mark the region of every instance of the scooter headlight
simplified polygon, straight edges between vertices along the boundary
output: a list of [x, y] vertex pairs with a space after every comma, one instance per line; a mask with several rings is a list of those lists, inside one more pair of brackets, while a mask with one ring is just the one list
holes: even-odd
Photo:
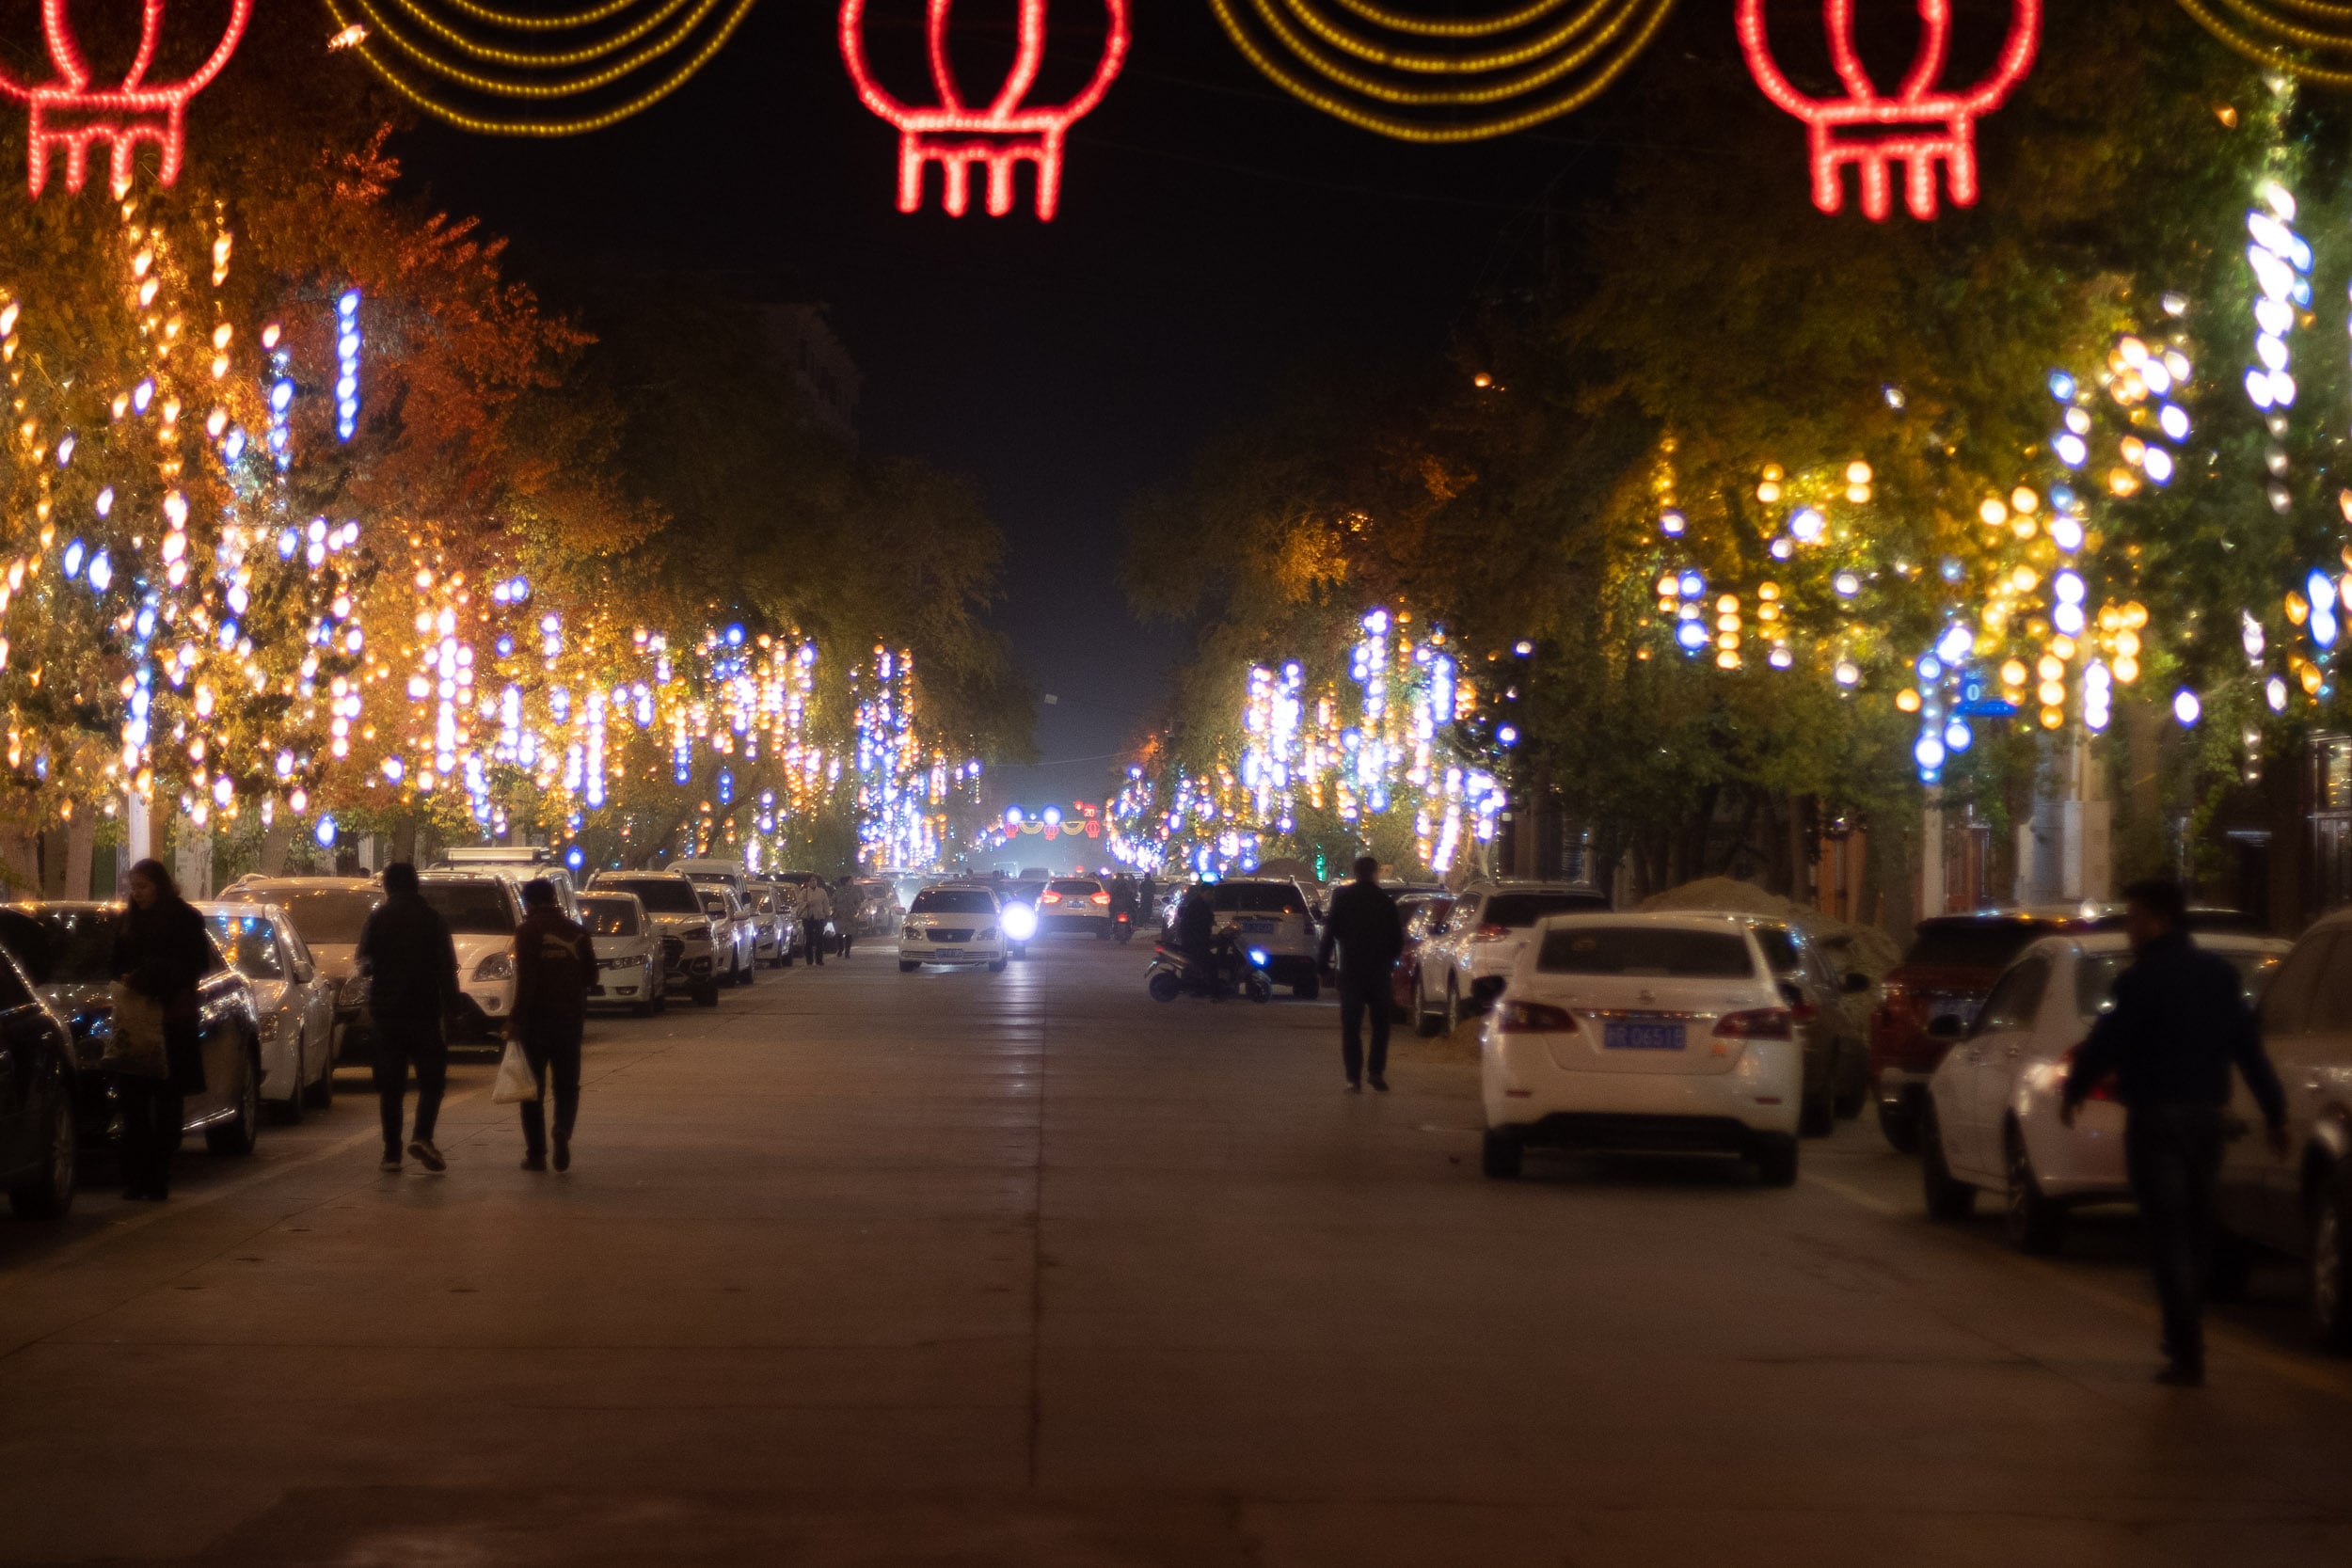
[[1265, 950], [1252, 947], [1248, 952], [1248, 956], [1253, 965], [1263, 968], [1269, 962], [1269, 956]]
[[1035, 935], [1037, 918], [1035, 912], [1025, 904], [1014, 903], [1006, 907], [1000, 913], [1000, 924], [1007, 937], [1015, 942], [1025, 942]]

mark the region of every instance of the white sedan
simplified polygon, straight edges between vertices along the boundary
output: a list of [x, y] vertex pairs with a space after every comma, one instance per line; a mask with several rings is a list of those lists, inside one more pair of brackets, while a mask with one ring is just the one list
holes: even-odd
[[1545, 916], [1608, 910], [1608, 897], [1590, 888], [1569, 884], [1509, 881], [1472, 884], [1462, 891], [1441, 925], [1434, 927], [1418, 952], [1413, 985], [1418, 1030], [1425, 1036], [1454, 1032], [1468, 1016], [1485, 1010], [1514, 971], [1532, 928]]
[[1002, 917], [996, 894], [987, 886], [977, 884], [946, 884], [921, 890], [907, 911], [899, 936], [899, 969], [908, 974], [925, 965], [985, 966], [993, 974], [1005, 970], [1013, 943]]
[[1749, 922], [1726, 915], [1559, 915], [1535, 924], [1485, 1026], [1481, 1045], [1482, 1095], [1486, 1121], [1483, 1164], [1489, 1178], [1517, 1177], [1525, 1147], [1536, 1145], [1595, 1149], [1711, 1151], [1745, 1156], [1767, 1185], [1787, 1186], [1796, 1180], [1805, 1064], [1796, 1019]]
[[[2094, 1091], [2069, 1130], [2058, 1115], [2074, 1053], [2099, 1014], [2112, 1007], [2113, 981], [2132, 960], [2128, 941], [2119, 933], [2047, 936], [2027, 948], [2007, 968], [1966, 1029], [1950, 1018], [1931, 1021], [1931, 1031], [1958, 1036], [1930, 1081], [1922, 1131], [1922, 1184], [1931, 1217], [1953, 1221], [1970, 1213], [1979, 1189], [2003, 1195], [2009, 1240], [2022, 1252], [2048, 1253], [2060, 1245], [2070, 1207], [2129, 1200], [2123, 1145], [2124, 1111], [2104, 1086]], [[2196, 944], [2229, 960], [2242, 975], [2250, 1006], [2292, 944], [2254, 935], [2205, 934]]]

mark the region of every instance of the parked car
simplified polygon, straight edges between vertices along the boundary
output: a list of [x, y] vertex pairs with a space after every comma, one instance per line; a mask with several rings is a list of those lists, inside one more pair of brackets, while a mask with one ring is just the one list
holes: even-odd
[[267, 904], [214, 901], [194, 906], [211, 922], [215, 937], [235, 969], [252, 987], [257, 1013], [262, 1069], [261, 1094], [277, 1120], [298, 1123], [306, 1107], [326, 1108], [333, 1099], [335, 1057], [335, 985], [318, 970], [283, 910]]
[[795, 953], [798, 917], [788, 891], [782, 885], [755, 879], [750, 882], [747, 894], [755, 923], [756, 960], [773, 968], [787, 964]]
[[717, 982], [729, 987], [753, 984], [756, 964], [756, 923], [753, 912], [730, 886], [715, 881], [697, 882], [698, 898], [714, 935]]
[[0, 1187], [6, 1188], [13, 1213], [22, 1220], [54, 1220], [69, 1212], [74, 1193], [81, 1130], [76, 1105], [83, 1092], [70, 1030], [62, 1018], [37, 995], [27, 973], [8, 952], [0, 952]]
[[859, 898], [857, 931], [862, 935], [883, 936], [895, 935], [901, 927], [906, 911], [900, 902], [895, 882], [888, 879], [860, 879], [853, 883]]
[[1392, 1005], [1397, 1021], [1413, 1022], [1417, 1009], [1418, 971], [1422, 951], [1434, 930], [1440, 927], [1454, 902], [1451, 894], [1440, 892], [1408, 894], [1397, 899], [1404, 933], [1404, 944], [1391, 974]]
[[696, 884], [683, 875], [666, 871], [596, 872], [588, 891], [635, 894], [650, 917], [662, 949], [666, 989], [691, 993], [699, 1005], [714, 1007], [718, 1002], [718, 938]]
[[330, 877], [274, 877], [254, 875], [239, 879], [218, 895], [223, 901], [267, 904], [282, 910], [320, 974], [330, 984], [334, 999], [333, 1051], [338, 1061], [355, 1053], [365, 1041], [368, 980], [357, 968], [357, 945], [367, 917], [382, 901], [381, 886], [369, 879]]
[[[2123, 1154], [2123, 1111], [2102, 1086], [2085, 1104], [2071, 1130], [2058, 1116], [2074, 1053], [2098, 1015], [2111, 1008], [2113, 982], [2132, 959], [2127, 939], [2119, 933], [2083, 932], [2036, 940], [2002, 974], [1967, 1027], [1953, 1014], [1931, 1021], [1931, 1030], [1954, 1041], [1930, 1080], [1920, 1125], [1923, 1190], [1931, 1217], [1948, 1220], [1967, 1215], [1980, 1189], [2002, 1195], [2009, 1238], [2021, 1251], [2048, 1253], [2061, 1244], [2068, 1210], [2086, 1204], [2129, 1199]], [[2249, 1004], [2258, 1003], [2291, 944], [2268, 938], [2223, 933], [2200, 939], [2200, 945], [2231, 960], [2244, 979]]]
[[1036, 903], [1041, 933], [1075, 932], [1105, 941], [1111, 935], [1110, 895], [1104, 883], [1093, 878], [1060, 878], [1046, 881]]
[[1806, 932], [1790, 923], [1758, 917], [1747, 917], [1796, 1015], [1804, 1050], [1806, 1084], [1800, 1131], [1806, 1136], [1827, 1136], [1839, 1117], [1857, 1117], [1868, 1100], [1867, 1016], [1852, 1002], [1870, 993], [1871, 981], [1860, 973], [1839, 974]]
[[1011, 943], [1003, 928], [997, 895], [984, 884], [946, 883], [918, 891], [906, 913], [898, 936], [898, 962], [901, 973], [911, 973], [927, 964], [960, 965], [984, 964], [991, 973], [1002, 973], [1009, 959]]
[[494, 871], [468, 872], [427, 871], [420, 875], [420, 895], [439, 914], [450, 930], [457, 958], [459, 1002], [458, 1033], [479, 1038], [494, 1038], [513, 1011], [516, 983], [512, 953], [516, 931], [523, 913], [518, 881]]
[[2261, 1013], [2265, 1044], [2287, 1095], [2290, 1156], [2280, 1162], [2257, 1135], [2263, 1120], [2242, 1083], [2236, 1083], [2217, 1198], [2223, 1235], [2217, 1253], [2216, 1293], [2227, 1294], [2241, 1282], [2252, 1246], [2298, 1258], [2306, 1265], [2306, 1304], [2319, 1341], [2330, 1350], [2352, 1351], [2352, 909], [2327, 915], [2303, 935], [2268, 986]]
[[575, 878], [553, 850], [544, 847], [517, 846], [454, 847], [446, 850], [429, 870], [485, 873], [501, 877], [518, 885], [533, 879], [547, 879], [555, 890], [558, 905], [569, 918], [580, 919]]
[[1799, 1165], [1798, 1123], [1805, 1072], [1798, 1022], [1752, 923], [1735, 916], [1699, 914], [1550, 916], [1529, 927], [1481, 1037], [1481, 1087], [1486, 1123], [1482, 1164], [1488, 1178], [1516, 1178], [1526, 1148], [1727, 1152], [1747, 1158], [1769, 1186], [1793, 1184]]
[[589, 933], [597, 966], [595, 985], [589, 990], [588, 1004], [628, 1006], [641, 1018], [661, 1011], [666, 1005], [665, 971], [660, 937], [641, 900], [633, 894], [606, 890], [580, 895], [582, 922]]
[[1234, 925], [1244, 948], [1265, 955], [1261, 966], [1273, 983], [1288, 985], [1298, 998], [1312, 1000], [1319, 994], [1318, 927], [1310, 911], [1306, 893], [1289, 879], [1235, 877], [1210, 883], [1206, 891], [1218, 926]]
[[[1922, 920], [1900, 962], [1885, 974], [1870, 1024], [1870, 1086], [1883, 1137], [1897, 1151], [1910, 1153], [1919, 1148], [1919, 1121], [1928, 1085], [1956, 1036], [1931, 1034], [1930, 1024], [1939, 1017], [1955, 1017], [1964, 1026], [1975, 1015], [2002, 972], [2037, 940], [2054, 934], [2122, 929], [2124, 916], [2121, 906], [2077, 905], [2053, 909], [1990, 910]], [[2259, 925], [2234, 911], [2192, 909], [2188, 925], [2193, 932], [2259, 932]]]
[[1453, 1031], [1469, 1016], [1486, 1007], [1504, 986], [1538, 921], [1557, 914], [1607, 911], [1608, 896], [1587, 886], [1531, 881], [1495, 881], [1472, 884], [1462, 891], [1441, 926], [1434, 926], [1420, 948], [1414, 1006], [1419, 1031], [1426, 1037]]
[[[80, 901], [49, 901], [17, 905], [0, 913], [0, 939], [20, 958], [40, 999], [64, 1022], [72, 1038], [80, 1143], [86, 1149], [111, 1144], [120, 1133], [113, 1085], [102, 1064], [110, 1031], [115, 939], [125, 912], [122, 905]], [[206, 1080], [204, 1091], [184, 1097], [183, 1133], [200, 1132], [213, 1153], [244, 1156], [255, 1148], [262, 1117], [259, 1023], [252, 990], [214, 943], [210, 965], [199, 983], [200, 1053]]]

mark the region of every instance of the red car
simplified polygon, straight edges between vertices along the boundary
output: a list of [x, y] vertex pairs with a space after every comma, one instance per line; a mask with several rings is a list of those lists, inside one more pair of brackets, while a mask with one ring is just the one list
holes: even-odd
[[1391, 999], [1398, 1020], [1411, 1020], [1417, 1004], [1419, 953], [1422, 943], [1449, 914], [1455, 901], [1452, 895], [1444, 894], [1409, 894], [1397, 898], [1398, 911], [1405, 927], [1405, 944], [1391, 974]]
[[[1869, 1021], [1869, 1078], [1883, 1132], [1895, 1149], [1908, 1154], [1918, 1148], [1920, 1114], [1928, 1083], [1959, 1033], [1973, 1018], [2000, 975], [2017, 955], [2041, 937], [2063, 931], [2121, 929], [2123, 912], [2116, 906], [2080, 905], [2056, 909], [1993, 911], [1931, 918], [1921, 922], [1901, 961], [1885, 974], [1880, 1001]], [[2261, 924], [2233, 910], [2192, 909], [2189, 923], [2191, 930], [2257, 930]], [[1933, 1025], [1947, 1019], [1956, 1022], [1940, 1032]]]

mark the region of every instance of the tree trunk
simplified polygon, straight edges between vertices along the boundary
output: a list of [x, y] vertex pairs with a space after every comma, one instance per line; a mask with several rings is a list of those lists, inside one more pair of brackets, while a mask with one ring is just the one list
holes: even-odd
[[262, 875], [273, 877], [283, 875], [294, 833], [294, 824], [291, 815], [282, 809], [274, 813], [272, 819], [264, 830], [259, 853], [259, 869]]
[[416, 858], [418, 844], [418, 823], [414, 815], [399, 817], [392, 830], [390, 862], [413, 863]]
[[13, 828], [0, 828], [0, 882], [5, 882], [8, 892], [20, 897], [38, 897], [40, 893], [40, 867], [36, 833]]
[[68, 825], [63, 896], [70, 900], [85, 900], [90, 897], [97, 822], [95, 812], [85, 806], [77, 810]]

